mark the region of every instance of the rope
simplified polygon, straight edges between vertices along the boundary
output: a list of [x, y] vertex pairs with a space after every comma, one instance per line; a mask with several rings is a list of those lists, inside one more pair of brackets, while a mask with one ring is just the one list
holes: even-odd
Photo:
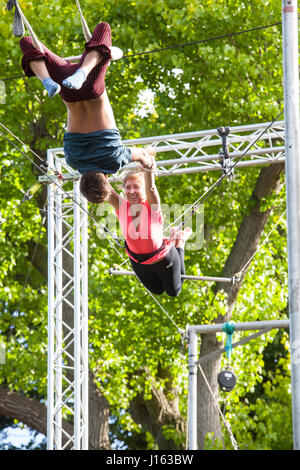
[[232, 321], [225, 323], [222, 327], [223, 330], [226, 334], [225, 353], [226, 352], [228, 364], [229, 364], [231, 358], [232, 348], [232, 337], [235, 330], [235, 323]]
[[[93, 220], [94, 224], [101, 228], [106, 238], [112, 247], [118, 254], [124, 262], [128, 263], [130, 259], [125, 259], [119, 251], [113, 244], [113, 242], [119, 246], [119, 247], [124, 248], [117, 241], [114, 234], [108, 230], [105, 226], [97, 221], [92, 214], [83, 207], [79, 202], [75, 200], [71, 194], [67, 192], [47, 173], [42, 169], [12, 141], [0, 131], [0, 134], [23, 155], [39, 170], [43, 172], [46, 177], [53, 183], [69, 198], [75, 203]], [[149, 290], [144, 286], [145, 288], [164, 313], [177, 329], [180, 335], [183, 335], [184, 333], [170, 316], [167, 312]], [[110, 234], [113, 240], [112, 241], [106, 236], [106, 232]], [[40, 160], [44, 161], [43, 159], [32, 151]], [[7, 128], [0, 123], [6, 130]], [[17, 138], [21, 143], [23, 142]], [[27, 148], [31, 149], [24, 144]]]
[[84, 36], [86, 41], [88, 42], [91, 39], [92, 35], [87, 24], [82, 12], [79, 2], [79, 0], [76, 0], [76, 3], [80, 14], [82, 27]]
[[37, 49], [42, 53], [44, 53], [43, 47], [37, 38], [30, 24], [27, 20], [20, 7], [17, 0], [9, 0], [7, 4], [7, 9], [10, 10], [15, 6], [15, 12], [13, 24], [13, 31], [14, 35], [18, 37], [24, 35], [24, 28], [23, 23], [25, 24], [32, 39], [33, 45]]
[[239, 450], [239, 447], [232, 432], [230, 425], [225, 418], [216, 399], [208, 381], [200, 364], [196, 364], [199, 369], [207, 386], [210, 393], [213, 399], [215, 405], [222, 419], [226, 429], [229, 435], [231, 442], [233, 446], [234, 450]]

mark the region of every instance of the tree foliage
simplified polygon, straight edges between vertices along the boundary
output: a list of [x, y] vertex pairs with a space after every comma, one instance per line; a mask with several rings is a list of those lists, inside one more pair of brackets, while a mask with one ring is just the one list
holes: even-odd
[[[124, 59], [109, 66], [106, 85], [122, 138], [135, 138], [270, 121], [283, 109], [281, 42], [281, 25], [245, 31], [281, 22], [281, 1], [229, 0], [138, 0], [100, 3], [86, 0], [80, 3], [91, 29], [101, 20], [111, 23], [114, 43], [125, 51]], [[174, 325], [135, 279], [109, 278], [108, 268], [121, 261], [105, 240], [99, 238], [95, 228], [89, 228], [89, 319], [90, 367], [99, 392], [107, 401], [111, 416], [111, 436], [120, 438], [131, 448], [185, 448], [184, 424], [187, 416], [187, 354], [181, 351], [181, 339]], [[22, 202], [24, 194], [36, 180], [39, 171], [19, 150], [36, 160], [17, 140], [1, 127], [1, 165], [0, 334], [7, 347], [7, 363], [0, 366], [0, 386], [44, 404], [47, 390], [47, 328], [46, 227], [43, 223], [45, 187], [29, 201]], [[233, 362], [238, 378], [236, 389], [226, 397], [226, 415], [241, 447], [247, 449], [291, 448], [291, 440], [288, 337], [285, 333], [278, 337], [274, 331], [234, 351]], [[239, 171], [232, 183], [226, 180], [205, 203], [205, 239], [201, 250], [186, 252], [186, 271], [191, 274], [218, 275], [222, 273], [244, 219], [255, 203], [251, 197], [260, 173], [259, 167]], [[287, 318], [286, 226], [283, 218], [253, 260], [229, 314], [236, 322]], [[44, 159], [47, 148], [61, 147], [66, 119], [65, 108], [58, 96], [50, 101], [37, 78], [20, 78], [5, 79], [7, 103], [0, 105], [0, 121]], [[79, 15], [72, 0], [47, 0], [43, 2], [20, 0], [20, 4], [38, 36], [50, 49], [63, 56], [80, 54], [84, 44]], [[218, 318], [228, 319], [226, 297], [212, 285], [185, 283], [181, 295], [175, 299], [162, 296], [159, 301], [179, 328], [185, 329], [186, 325], [212, 323]], [[192, 203], [214, 183], [219, 175], [207, 173], [157, 179], [157, 183], [163, 202], [170, 205]], [[22, 75], [18, 40], [12, 34], [12, 14], [1, 5], [1, 79]], [[281, 175], [282, 187], [260, 201], [259, 212], [269, 211], [262, 238], [270, 231], [285, 209], [284, 179]], [[163, 420], [159, 413], [151, 415], [148, 404], [154, 404], [157, 395], [157, 404], [162, 395], [168, 404]], [[145, 112], [144, 96], [152, 96], [152, 103]], [[224, 445], [231, 448], [227, 433], [223, 430]], [[3, 134], [20, 147], [15, 148]], [[273, 356], [266, 356], [272, 345]], [[218, 344], [225, 338], [217, 336]]]

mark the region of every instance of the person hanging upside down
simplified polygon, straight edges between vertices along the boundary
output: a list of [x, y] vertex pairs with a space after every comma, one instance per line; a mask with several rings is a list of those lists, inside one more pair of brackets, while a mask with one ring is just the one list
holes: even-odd
[[185, 274], [184, 251], [185, 242], [192, 233], [191, 228], [179, 229], [174, 229], [172, 236], [168, 239], [163, 237], [163, 220], [159, 194], [155, 184], [154, 172], [145, 169], [141, 171], [133, 170], [127, 172], [123, 180], [125, 198], [121, 196], [111, 187], [107, 201], [115, 209], [125, 241], [125, 247], [135, 274], [145, 287], [154, 294], [160, 295], [164, 292], [173, 297], [177, 296], [181, 292], [183, 280], [181, 276]]
[[90, 39], [85, 44], [85, 49], [78, 63], [73, 63], [56, 55], [39, 42], [37, 48], [30, 36], [21, 38], [20, 45], [23, 55], [21, 64], [26, 76], [36, 76], [41, 80], [50, 98], [59, 93], [65, 104], [68, 112], [67, 131], [64, 135], [64, 150], [66, 162], [81, 174], [81, 187], [91, 187], [93, 195], [89, 202], [101, 203], [109, 197], [110, 191], [110, 186], [107, 181], [107, 174], [114, 174], [130, 162], [139, 162], [143, 168], [151, 168], [154, 163], [149, 153], [144, 148], [126, 148], [122, 143], [105, 87], [105, 74], [110, 61], [121, 57], [112, 54], [121, 50], [112, 46], [111, 37], [111, 29], [109, 23], [101, 22], [96, 27]]

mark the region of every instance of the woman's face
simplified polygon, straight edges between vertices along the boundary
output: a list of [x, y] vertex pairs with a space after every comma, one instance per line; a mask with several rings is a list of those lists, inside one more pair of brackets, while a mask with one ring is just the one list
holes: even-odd
[[126, 199], [128, 200], [130, 204], [137, 204], [146, 200], [145, 184], [143, 179], [138, 177], [131, 176], [127, 178], [127, 179], [124, 186]]

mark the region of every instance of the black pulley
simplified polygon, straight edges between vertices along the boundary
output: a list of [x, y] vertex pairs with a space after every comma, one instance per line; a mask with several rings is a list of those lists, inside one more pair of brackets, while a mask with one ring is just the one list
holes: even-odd
[[224, 391], [228, 392], [232, 390], [236, 384], [236, 378], [233, 372], [227, 369], [221, 371], [218, 376], [218, 382], [220, 387], [222, 391]]
[[40, 164], [40, 167], [42, 171], [47, 171], [48, 169], [48, 165], [49, 167], [47, 160], [44, 159]]

